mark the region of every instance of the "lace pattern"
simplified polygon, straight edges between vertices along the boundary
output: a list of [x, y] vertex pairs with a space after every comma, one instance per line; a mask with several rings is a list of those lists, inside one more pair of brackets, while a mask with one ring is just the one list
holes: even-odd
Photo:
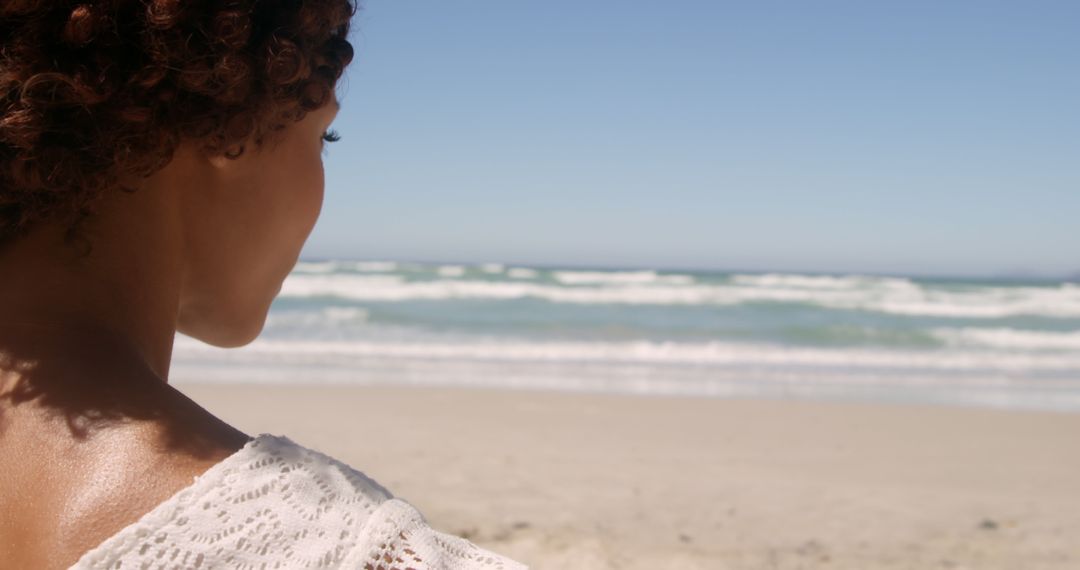
[[462, 568], [490, 570], [516, 570], [524, 567], [502, 557], [480, 549], [467, 540], [431, 530], [417, 510], [405, 501], [393, 499], [381, 505], [370, 518], [370, 522], [365, 530], [363, 542], [343, 565], [344, 568], [353, 568], [365, 570], [415, 570], [433, 568]]
[[387, 570], [522, 570], [526, 567], [482, 549], [461, 538], [446, 535], [430, 528], [416, 509], [391, 494], [365, 475], [323, 454], [298, 445], [285, 438], [263, 434], [195, 480], [191, 486], [184, 489], [82, 557], [71, 570], [206, 568], [244, 570], [269, 568]]

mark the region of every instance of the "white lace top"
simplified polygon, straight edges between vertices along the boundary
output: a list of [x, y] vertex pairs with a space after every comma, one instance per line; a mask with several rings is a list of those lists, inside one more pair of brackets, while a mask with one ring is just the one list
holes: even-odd
[[525, 570], [525, 566], [482, 549], [463, 539], [432, 530], [416, 509], [349, 466], [284, 438], [263, 434], [195, 479], [193, 483], [82, 557], [72, 569], [262, 569], [439, 570]]

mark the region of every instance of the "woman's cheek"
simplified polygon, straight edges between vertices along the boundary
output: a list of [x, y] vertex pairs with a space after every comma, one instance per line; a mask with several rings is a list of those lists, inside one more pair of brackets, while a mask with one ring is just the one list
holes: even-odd
[[307, 199], [302, 211], [306, 213], [307, 222], [305, 236], [305, 240], [313, 229], [321, 213], [324, 201], [325, 191], [325, 174], [321, 156], [321, 152], [316, 165], [313, 171], [309, 188], [305, 188], [302, 194]]

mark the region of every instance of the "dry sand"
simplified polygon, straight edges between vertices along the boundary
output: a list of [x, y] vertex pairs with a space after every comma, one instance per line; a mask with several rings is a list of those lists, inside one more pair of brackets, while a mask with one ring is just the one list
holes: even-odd
[[181, 390], [247, 432], [281, 434], [352, 464], [422, 510], [434, 527], [460, 535], [540, 569], [946, 569], [1075, 570], [1080, 568], [1080, 414], [1028, 413], [952, 408], [809, 402], [670, 398], [421, 388], [214, 386], [181, 384]]

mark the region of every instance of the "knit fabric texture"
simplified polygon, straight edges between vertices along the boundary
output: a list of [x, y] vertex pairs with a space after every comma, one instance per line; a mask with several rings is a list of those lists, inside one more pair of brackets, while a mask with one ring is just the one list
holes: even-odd
[[467, 540], [432, 530], [415, 507], [393, 495], [365, 475], [321, 453], [296, 444], [286, 438], [262, 434], [196, 479], [193, 483], [82, 557], [71, 569], [245, 569], [456, 570], [525, 570], [525, 566], [480, 548]]

